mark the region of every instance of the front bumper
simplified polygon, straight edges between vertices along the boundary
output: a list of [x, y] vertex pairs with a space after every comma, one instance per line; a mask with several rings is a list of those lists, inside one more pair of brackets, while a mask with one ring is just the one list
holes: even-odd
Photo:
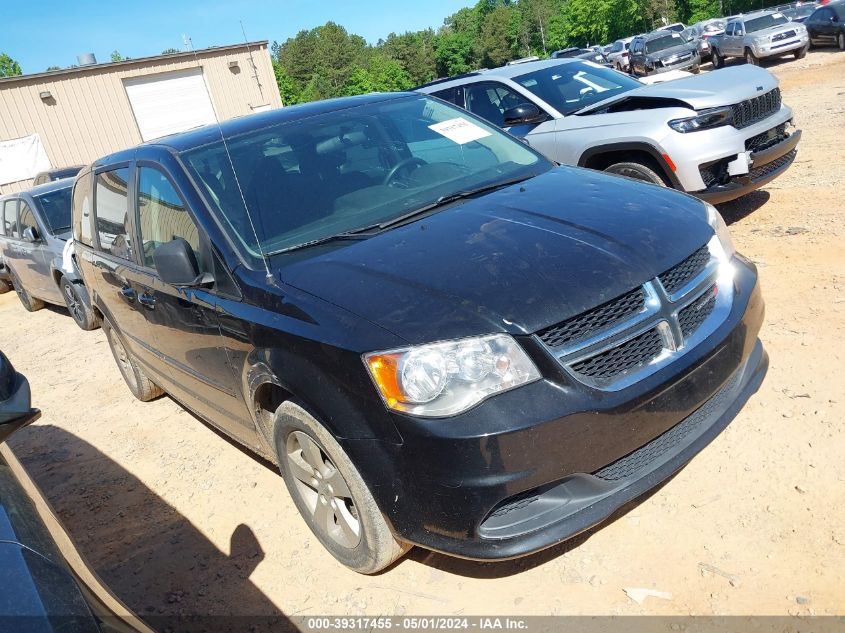
[[664, 369], [618, 392], [600, 391], [554, 376], [556, 362], [535, 349], [531, 352], [546, 379], [497, 396], [461, 416], [443, 420], [423, 420], [397, 415], [394, 421], [403, 440], [401, 445], [372, 441], [346, 441], [344, 445], [373, 491], [374, 497], [400, 539], [426, 548], [472, 559], [487, 560], [517, 557], [552, 546], [602, 522], [622, 506], [651, 489], [677, 471], [725, 428], [760, 384], [767, 369], [767, 358], [757, 337], [765, 312], [754, 266], [738, 256], [734, 300], [729, 316], [709, 337]]
[[657, 74], [677, 70], [688, 70], [701, 65], [701, 57], [696, 53], [687, 60], [681, 62], [667, 63], [662, 62], [658, 64], [655, 64], [655, 68], [648, 74]]
[[764, 186], [785, 172], [791, 165], [797, 154], [797, 146], [801, 138], [801, 130], [795, 130], [785, 139], [776, 145], [759, 152], [752, 152], [751, 157], [751, 170], [746, 174], [731, 177], [727, 182], [712, 185], [703, 191], [695, 192], [693, 195], [712, 204], [717, 204], [738, 198]]
[[806, 33], [784, 41], [773, 42], [766, 44], [757, 44], [753, 45], [752, 49], [755, 55], [759, 58], [769, 58], [787, 54], [808, 46], [809, 42], [808, 34]]

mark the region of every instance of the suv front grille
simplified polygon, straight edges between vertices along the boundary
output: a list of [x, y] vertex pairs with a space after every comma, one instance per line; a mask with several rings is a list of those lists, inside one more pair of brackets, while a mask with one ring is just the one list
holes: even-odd
[[796, 37], [796, 31], [791, 30], [772, 36], [771, 41], [774, 42], [783, 40], [792, 37]]
[[660, 281], [667, 293], [672, 294], [680, 289], [702, 271], [710, 260], [710, 254], [707, 245], [704, 245], [679, 264], [658, 276]]
[[551, 347], [559, 347], [568, 343], [586, 338], [599, 331], [607, 328], [642, 310], [645, 304], [645, 298], [642, 288], [638, 288], [624, 295], [574, 317], [539, 332], [538, 335], [545, 344]]
[[732, 106], [733, 126], [738, 129], [742, 129], [766, 118], [779, 110], [781, 106], [781, 94], [779, 88], [774, 89], [760, 96], [739, 103]]
[[745, 141], [745, 149], [752, 152], [762, 151], [779, 143], [790, 136], [786, 132], [786, 125], [785, 123], [750, 138]]
[[572, 365], [573, 371], [595, 381], [606, 381], [637, 368], [644, 366], [661, 354], [664, 348], [663, 338], [655, 327], [615, 347]]
[[797, 150], [795, 148], [783, 156], [771, 162], [756, 168], [754, 168], [749, 172], [749, 176], [753, 182], [754, 181], [765, 177], [784, 166], [792, 162], [797, 154]]
[[623, 389], [659, 370], [706, 338], [729, 314], [734, 292], [730, 280], [719, 282], [720, 262], [710, 252], [719, 238], [714, 237], [678, 264], [640, 286], [611, 301], [536, 333], [537, 339], [574, 379], [595, 389], [614, 391]]

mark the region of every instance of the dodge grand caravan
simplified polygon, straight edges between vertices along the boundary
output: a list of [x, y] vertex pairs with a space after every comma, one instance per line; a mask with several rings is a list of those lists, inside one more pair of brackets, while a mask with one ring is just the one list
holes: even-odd
[[725, 428], [763, 379], [768, 362], [757, 336], [765, 312], [754, 266], [736, 251], [716, 209], [679, 192], [587, 170], [555, 166], [535, 151], [464, 110], [420, 94], [381, 94], [308, 104], [246, 117], [154, 141], [98, 160], [77, 178], [73, 199], [78, 258], [119, 369], [134, 396], [146, 401], [166, 391], [198, 415], [277, 464], [303, 518], [323, 545], [343, 564], [366, 574], [383, 569], [413, 545], [474, 559], [502, 559], [538, 551], [579, 533], [668, 478]]

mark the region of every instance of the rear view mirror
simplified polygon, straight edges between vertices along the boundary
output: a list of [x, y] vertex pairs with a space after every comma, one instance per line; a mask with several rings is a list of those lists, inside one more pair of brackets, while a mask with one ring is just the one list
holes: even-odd
[[23, 232], [22, 237], [24, 241], [31, 242], [35, 242], [39, 240], [38, 230], [34, 227], [27, 227]]
[[524, 103], [517, 106], [505, 110], [503, 114], [505, 127], [522, 124], [538, 123], [545, 119], [544, 115], [536, 105], [529, 103]]
[[176, 238], [168, 242], [160, 245], [153, 251], [153, 259], [160, 278], [167, 284], [178, 287], [206, 286], [212, 282], [211, 276], [200, 272], [198, 263], [193, 250], [187, 241], [182, 238]]

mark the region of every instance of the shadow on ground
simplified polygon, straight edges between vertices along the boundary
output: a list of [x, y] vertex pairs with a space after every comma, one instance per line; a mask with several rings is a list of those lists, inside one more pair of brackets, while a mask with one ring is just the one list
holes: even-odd
[[717, 206], [727, 225], [730, 225], [745, 218], [759, 209], [769, 201], [771, 195], [766, 191], [760, 190], [756, 190], [738, 199], [717, 205]]
[[231, 535], [229, 553], [222, 552], [181, 514], [120, 465], [80, 438], [53, 425], [35, 425], [21, 431], [11, 442], [14, 451], [48, 499], [80, 551], [108, 587], [134, 611], [158, 631], [291, 631], [296, 629], [279, 609], [248, 579], [263, 558], [264, 554], [252, 530], [246, 525], [240, 524]]

